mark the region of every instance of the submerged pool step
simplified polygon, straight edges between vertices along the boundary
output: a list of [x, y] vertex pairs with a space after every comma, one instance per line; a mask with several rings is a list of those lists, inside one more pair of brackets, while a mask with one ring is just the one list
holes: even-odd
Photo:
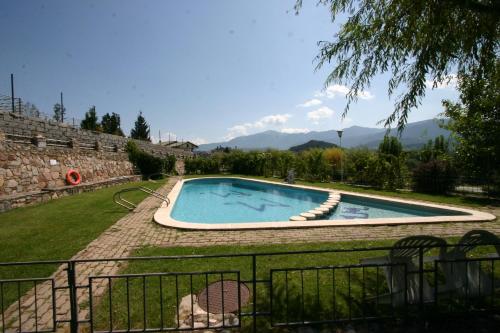
[[333, 211], [341, 200], [341, 195], [337, 192], [330, 192], [328, 199], [319, 206], [311, 210], [304, 212], [297, 216], [292, 216], [288, 219], [291, 221], [297, 221], [316, 220], [321, 218], [326, 215], [327, 215]]

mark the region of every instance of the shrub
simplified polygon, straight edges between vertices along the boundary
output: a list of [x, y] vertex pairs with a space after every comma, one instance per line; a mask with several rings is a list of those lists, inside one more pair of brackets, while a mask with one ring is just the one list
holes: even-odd
[[153, 175], [161, 178], [161, 174], [165, 173], [169, 173], [173, 171], [175, 167], [176, 160], [175, 156], [171, 155], [164, 159], [155, 156], [141, 150], [137, 146], [133, 141], [129, 141], [126, 146], [126, 150], [130, 161], [136, 168], [138, 168], [140, 173], [146, 178]]
[[444, 193], [448, 192], [454, 188], [457, 178], [457, 173], [449, 161], [445, 160], [432, 160], [428, 162], [420, 164], [413, 172], [413, 187], [415, 191], [420, 192], [437, 194], [438, 193]]
[[220, 159], [216, 156], [212, 156], [208, 157], [196, 157], [190, 158], [185, 160], [184, 167], [186, 174], [215, 174], [220, 172]]

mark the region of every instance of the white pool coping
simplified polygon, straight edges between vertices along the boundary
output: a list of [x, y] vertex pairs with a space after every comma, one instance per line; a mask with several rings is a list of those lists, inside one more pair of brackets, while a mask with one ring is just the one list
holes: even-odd
[[[187, 179], [183, 179], [177, 182], [167, 196], [170, 201], [168, 206], [165, 201], [154, 215], [154, 221], [163, 226], [191, 230], [237, 230], [260, 229], [303, 228], [322, 227], [355, 226], [371, 226], [440, 223], [447, 222], [482, 222], [495, 220], [496, 216], [488, 213], [461, 207], [450, 206], [410, 200], [346, 191], [321, 188], [294, 184], [294, 185], [250, 178], [220, 176], [222, 177], [202, 177]], [[428, 217], [410, 217], [388, 218], [356, 219], [342, 220], [321, 220], [299, 221], [252, 222], [224, 223], [211, 224], [207, 223], [194, 223], [175, 220], [171, 215], [175, 203], [184, 183], [198, 179], [206, 179], [208, 178], [217, 178], [238, 179], [283, 186], [327, 192], [328, 193], [333, 192], [343, 194], [386, 201], [433, 208], [443, 209], [467, 213], [468, 215], [436, 216]]]

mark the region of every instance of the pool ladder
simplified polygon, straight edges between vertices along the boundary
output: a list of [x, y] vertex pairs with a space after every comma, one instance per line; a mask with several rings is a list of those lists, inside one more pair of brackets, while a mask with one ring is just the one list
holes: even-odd
[[167, 203], [167, 207], [170, 203], [170, 200], [165, 196], [160, 193], [147, 187], [141, 186], [139, 187], [134, 187], [123, 189], [117, 192], [113, 195], [113, 199], [115, 203], [131, 211], [137, 207], [137, 205], [123, 198], [122, 195], [123, 193], [135, 191], [141, 191], [153, 196]]

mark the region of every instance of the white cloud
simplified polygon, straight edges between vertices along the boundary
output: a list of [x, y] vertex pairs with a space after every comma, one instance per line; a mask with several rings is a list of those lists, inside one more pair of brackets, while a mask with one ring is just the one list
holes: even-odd
[[262, 128], [267, 126], [271, 126], [282, 125], [288, 121], [288, 119], [292, 116], [289, 114], [275, 114], [277, 115], [272, 115], [266, 116], [260, 119], [253, 124], [254, 127]]
[[321, 107], [316, 110], [307, 113], [307, 118], [313, 122], [315, 124], [319, 124], [320, 119], [325, 119], [333, 117], [334, 111], [328, 107], [324, 106], [325, 107]]
[[230, 140], [237, 136], [248, 135], [252, 129], [262, 129], [268, 127], [272, 127], [281, 126], [285, 124], [291, 116], [290, 114], [277, 114], [265, 116], [256, 121], [252, 123], [248, 123], [236, 125], [232, 127], [228, 128], [228, 134], [222, 138], [225, 140]]
[[458, 82], [458, 78], [456, 74], [450, 74], [440, 82], [436, 82], [436, 86], [434, 86], [434, 81], [432, 80], [427, 80], [425, 81], [425, 85], [430, 89], [444, 89], [448, 88], [452, 89], [457, 87]]
[[[335, 84], [335, 85], [328, 86], [325, 90], [321, 91], [317, 91], [314, 95], [316, 97], [325, 97], [331, 99], [339, 95], [346, 96], [349, 92], [349, 87], [342, 85]], [[366, 100], [373, 99], [375, 96], [370, 92], [366, 90], [361, 90], [360, 92], [359, 90], [357, 97], [360, 99]]]
[[187, 141], [190, 141], [195, 144], [197, 145], [206, 144], [208, 141], [205, 139], [198, 137], [194, 137], [196, 138], [193, 138]]
[[307, 128], [284, 128], [280, 130], [282, 131], [280, 132], [290, 134], [301, 133], [307, 133], [311, 131]]
[[322, 104], [322, 101], [316, 98], [314, 98], [309, 100], [308, 100], [301, 104], [298, 104], [297, 107], [306, 107], [304, 108], [315, 106]]

